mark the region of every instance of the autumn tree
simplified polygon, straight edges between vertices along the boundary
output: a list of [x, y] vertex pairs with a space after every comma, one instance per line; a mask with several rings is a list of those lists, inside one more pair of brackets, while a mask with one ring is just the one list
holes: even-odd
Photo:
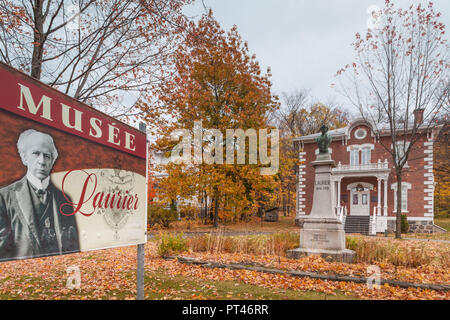
[[[225, 138], [227, 129], [255, 129], [266, 128], [267, 113], [278, 107], [275, 97], [271, 93], [270, 73], [263, 74], [255, 57], [249, 54], [247, 43], [242, 40], [235, 25], [230, 31], [224, 32], [210, 11], [196, 23], [190, 23], [189, 31], [184, 43], [176, 51], [174, 58], [175, 71], [173, 77], [164, 82], [156, 91], [158, 114], [149, 116], [148, 120], [158, 124], [159, 141], [157, 144], [160, 149], [166, 144], [166, 150], [170, 150], [177, 141], [170, 143], [169, 135], [179, 129], [187, 129], [193, 137], [195, 121], [201, 121], [201, 131], [202, 139], [198, 142], [203, 151], [218, 140], [207, 135], [207, 129], [217, 129]], [[261, 163], [248, 164], [249, 144], [246, 142], [246, 164], [222, 164], [220, 160], [212, 163], [206, 161], [204, 154], [200, 162], [194, 162], [184, 166], [180, 174], [180, 167], [172, 165], [164, 167], [169, 176], [160, 184], [195, 185], [197, 196], [211, 199], [211, 216], [214, 226], [218, 226], [219, 218], [235, 221], [251, 213], [265, 201], [269, 201], [272, 177], [260, 174]], [[219, 153], [226, 154], [226, 143], [214, 148], [214, 156]], [[154, 104], [142, 104], [140, 108], [144, 110], [155, 108]], [[193, 140], [192, 151], [196, 147]]]
[[134, 103], [140, 98], [148, 97], [153, 85], [158, 84], [166, 74], [168, 58], [181, 40], [186, 20], [181, 9], [193, 0], [81, 0], [77, 1], [57, 0], [0, 0], [0, 60], [34, 77], [83, 102], [93, 105], [114, 116], [135, 115]]
[[[436, 13], [431, 2], [425, 8], [421, 5], [411, 5], [408, 9], [396, 8], [391, 1], [387, 0], [384, 9], [374, 14], [379, 17], [374, 29], [367, 30], [365, 34], [356, 33], [356, 40], [353, 45], [356, 52], [356, 61], [339, 70], [342, 91], [352, 104], [359, 109], [361, 115], [372, 124], [377, 135], [388, 132], [393, 139], [385, 143], [380, 138], [379, 142], [390, 155], [394, 167], [397, 186], [396, 237], [401, 238], [401, 205], [402, 175], [403, 169], [423, 132], [431, 132], [442, 109], [446, 106], [450, 87], [450, 76], [449, 47], [444, 37], [445, 25], [439, 21], [440, 13]], [[414, 114], [419, 115], [414, 122]]]
[[435, 189], [435, 203], [436, 216], [444, 217], [448, 217], [450, 213], [449, 209], [450, 207], [450, 175], [449, 177], [450, 170], [450, 146], [449, 142], [450, 136], [450, 125], [448, 121], [448, 116], [439, 120], [439, 122], [443, 124], [443, 127], [436, 139], [434, 146], [434, 175], [436, 184]]
[[337, 128], [341, 127], [347, 123], [350, 116], [349, 112], [343, 108], [338, 106], [336, 102], [332, 101], [325, 103], [320, 102], [317, 98], [312, 97], [308, 90], [303, 89], [301, 90], [296, 90], [290, 93], [282, 92], [282, 103], [280, 109], [274, 112], [273, 121], [276, 126], [281, 130], [281, 134], [285, 136], [296, 137], [316, 133], [320, 131], [320, 127], [325, 124], [331, 129]]

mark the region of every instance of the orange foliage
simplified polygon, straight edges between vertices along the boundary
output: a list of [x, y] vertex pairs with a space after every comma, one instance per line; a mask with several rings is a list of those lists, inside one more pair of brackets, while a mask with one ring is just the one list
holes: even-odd
[[[158, 133], [160, 138], [154, 146], [167, 151], [175, 144], [168, 139], [170, 133], [177, 129], [187, 129], [192, 131], [195, 121], [201, 120], [203, 128], [219, 129], [225, 138], [227, 129], [252, 129], [266, 128], [266, 114], [279, 106], [271, 91], [270, 72], [262, 74], [259, 65], [254, 56], [250, 56], [247, 44], [241, 38], [235, 26], [228, 33], [222, 29], [210, 11], [208, 15], [204, 15], [198, 22], [189, 24], [189, 32], [182, 46], [178, 48], [173, 58], [175, 67], [173, 77], [167, 79], [156, 91], [156, 100], [159, 101], [147, 120], [158, 124]], [[263, 202], [269, 199], [274, 177], [260, 175], [260, 164], [245, 165], [217, 164], [205, 164], [177, 165], [172, 163], [160, 169], [168, 173], [168, 177], [159, 180], [158, 197], [164, 201], [169, 202], [178, 198], [189, 199], [200, 199], [207, 195], [214, 206], [215, 226], [219, 217], [226, 221], [235, 221], [254, 211]], [[142, 103], [141, 108], [146, 111], [150, 106]], [[203, 149], [210, 143], [203, 140]]]

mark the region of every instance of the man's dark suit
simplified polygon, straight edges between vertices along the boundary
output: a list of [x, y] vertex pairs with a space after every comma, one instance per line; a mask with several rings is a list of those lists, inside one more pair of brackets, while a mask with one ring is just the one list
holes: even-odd
[[[43, 246], [39, 236], [38, 223], [30, 192], [31, 188], [26, 177], [0, 189], [0, 260], [8, 260], [74, 252], [79, 252], [79, 243], [77, 226], [74, 215], [66, 216], [59, 212], [61, 204], [69, 202], [64, 197], [62, 192], [50, 183], [47, 189], [50, 195], [48, 204], [53, 217], [52, 225], [56, 234], [57, 249], [53, 252], [49, 253]], [[64, 206], [63, 208], [65, 215], [74, 211], [70, 206]]]

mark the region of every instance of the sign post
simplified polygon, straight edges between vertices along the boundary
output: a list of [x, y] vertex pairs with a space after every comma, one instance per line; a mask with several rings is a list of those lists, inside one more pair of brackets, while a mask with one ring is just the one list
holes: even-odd
[[140, 244], [138, 245], [137, 246], [137, 300], [144, 300], [144, 268], [145, 248], [145, 244]]
[[[137, 300], [144, 300], [144, 276], [145, 270], [144, 266], [145, 258], [145, 243], [143, 244], [138, 244], [137, 247]], [[147, 156], [146, 173], [146, 187], [147, 191], [146, 194], [148, 194], [148, 158]], [[146, 133], [146, 124], [141, 122], [139, 125], [139, 130], [145, 133]], [[147, 143], [146, 145], [146, 150], [147, 148]], [[147, 231], [145, 234], [146, 234], [147, 237]]]

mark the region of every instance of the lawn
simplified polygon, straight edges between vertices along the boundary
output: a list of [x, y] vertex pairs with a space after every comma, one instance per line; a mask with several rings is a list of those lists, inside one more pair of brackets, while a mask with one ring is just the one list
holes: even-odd
[[259, 286], [242, 283], [238, 281], [201, 281], [185, 276], [168, 276], [164, 269], [156, 270], [158, 271], [146, 273], [145, 281], [148, 288], [146, 294], [146, 299], [199, 299], [232, 300], [250, 299], [261, 300], [343, 300], [358, 299], [355, 297], [337, 292], [333, 295], [319, 292], [309, 291], [301, 291], [289, 289], [266, 288]]
[[[159, 232], [173, 232], [177, 233], [182, 232], [186, 233], [199, 232], [218, 232], [225, 233], [229, 232], [250, 233], [269, 233], [292, 232], [299, 232], [299, 227], [295, 226], [295, 216], [286, 217], [281, 215], [278, 222], [267, 222], [255, 217], [251, 218], [249, 222], [243, 222], [236, 224], [220, 225], [219, 228], [214, 228], [209, 224], [206, 225], [198, 221], [187, 222], [183, 220], [172, 223], [170, 229], [163, 229], [156, 227], [149, 230], [151, 232], [155, 234]], [[402, 238], [411, 238], [437, 240], [450, 240], [450, 218], [435, 218], [435, 224], [446, 229], [447, 233], [436, 233], [432, 234], [418, 233], [410, 233], [402, 234]], [[388, 236], [394, 237], [393, 232]]]
[[222, 224], [217, 228], [213, 228], [211, 224], [205, 224], [202, 222], [197, 220], [191, 221], [180, 220], [172, 223], [169, 229], [162, 229], [157, 226], [150, 229], [150, 232], [166, 231], [175, 232], [215, 232], [219, 231], [226, 232], [279, 232], [298, 231], [299, 227], [295, 226], [295, 216], [286, 217], [284, 216], [279, 216], [279, 220], [275, 222], [264, 221], [257, 217], [253, 217], [247, 222], [241, 222], [234, 224]]
[[434, 223], [439, 226], [447, 230], [447, 232], [450, 232], [450, 217], [439, 217], [434, 219]]
[[[198, 265], [186, 264], [176, 260], [167, 260], [160, 257], [157, 249], [158, 241], [148, 241], [145, 247], [145, 299], [303, 299], [307, 300], [336, 299], [450, 299], [450, 292], [429, 290], [399, 288], [385, 285], [378, 289], [371, 289], [364, 283], [343, 282], [291, 276], [286, 274], [272, 274], [249, 270], [240, 270], [224, 268], [207, 268]], [[0, 263], [0, 299], [88, 299], [93, 300], [136, 299], [136, 247], [118, 248], [92, 251], [60, 256], [4, 262]], [[258, 254], [258, 251], [237, 247], [238, 250], [245, 250], [250, 254], [221, 252], [202, 252], [184, 251], [183, 255], [192, 256], [198, 259], [228, 262], [255, 262], [272, 268], [316, 272], [323, 274], [340, 274], [367, 277], [368, 263], [361, 262], [349, 264], [327, 262], [317, 256], [293, 260], [278, 255]], [[382, 278], [399, 279], [404, 281], [424, 283], [449, 283], [448, 267], [441, 268], [444, 262], [448, 266], [448, 260], [429, 260], [426, 264], [415, 267], [404, 266], [376, 260], [375, 264], [380, 267]], [[80, 289], [73, 289], [66, 287], [69, 275], [66, 269], [72, 266], [79, 267], [81, 278]], [[447, 252], [445, 243], [411, 241], [419, 250], [423, 244], [435, 255]], [[249, 235], [259, 241], [250, 240], [245, 242], [249, 245], [258, 245], [263, 241], [273, 241]], [[290, 238], [273, 238], [281, 244]], [[408, 240], [398, 240], [404, 246], [408, 245]], [[394, 241], [385, 239], [375, 239], [369, 241]], [[395, 248], [387, 242], [385, 249]], [[416, 259], [427, 259], [419, 254]], [[370, 248], [362, 242], [363, 248]]]
[[[134, 299], [136, 294], [135, 262], [136, 252], [136, 247], [121, 248], [93, 251], [69, 255], [41, 258], [36, 259], [4, 262], [0, 264], [0, 300], [18, 300], [53, 299], [57, 300], [78, 299], [82, 300], [89, 299], [113, 300], [120, 299]], [[238, 279], [222, 279], [218, 276], [214, 279], [205, 279], [201, 277], [193, 277], [183, 273], [190, 269], [179, 263], [162, 259], [155, 254], [155, 243], [149, 242], [146, 247], [145, 299], [267, 299], [323, 300], [350, 299], [358, 299], [350, 294], [344, 294], [338, 290], [326, 293], [321, 291], [292, 289], [276, 287], [272, 288], [255, 284], [246, 283]], [[66, 287], [68, 276], [65, 269], [69, 266], [79, 266], [81, 273], [81, 284], [79, 289], [70, 289]], [[174, 267], [181, 268], [176, 272]]]
[[428, 240], [444, 240], [449, 241], [450, 239], [450, 218], [448, 217], [438, 217], [434, 219], [434, 223], [438, 226], [439, 226], [447, 230], [447, 232], [439, 233], [428, 234], [418, 233], [413, 233], [403, 234], [402, 236], [405, 238], [430, 239]]
[[[343, 294], [338, 292], [332, 295], [320, 292], [308, 291], [304, 292], [290, 289], [273, 289], [232, 281], [208, 281], [196, 280], [186, 276], [169, 276], [164, 268], [159, 270], [145, 273], [145, 299], [156, 300], [182, 300], [203, 299], [236, 300], [246, 299], [265, 300], [343, 300], [358, 299], [353, 296]], [[134, 298], [135, 292], [127, 288], [120, 289], [114, 288], [103, 290], [102, 296], [97, 296], [97, 290], [86, 290], [82, 288], [73, 291], [67, 290], [62, 291], [60, 295], [55, 297], [54, 293], [60, 291], [59, 286], [64, 287], [64, 282], [52, 283], [38, 277], [29, 277], [25, 276], [14, 280], [22, 289], [9, 292], [1, 291], [0, 300], [43, 299], [91, 299], [96, 296], [100, 299], [105, 300], [128, 299]], [[123, 275], [128, 281], [133, 282], [133, 274]], [[5, 280], [13, 280], [10, 278]]]

